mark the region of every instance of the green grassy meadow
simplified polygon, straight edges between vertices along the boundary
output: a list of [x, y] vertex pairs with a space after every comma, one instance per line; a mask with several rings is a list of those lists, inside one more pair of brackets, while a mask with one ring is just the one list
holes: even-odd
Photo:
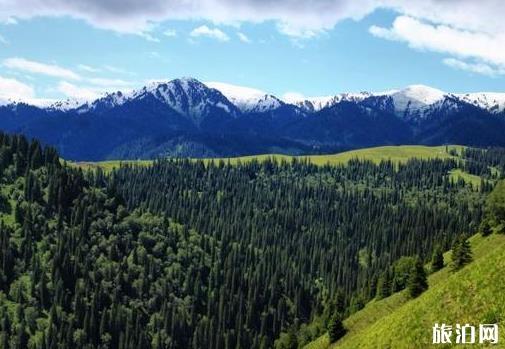
[[[242, 163], [256, 160], [261, 161], [268, 159], [275, 159], [279, 161], [291, 161], [294, 157], [301, 160], [306, 159], [316, 165], [328, 165], [344, 164], [353, 159], [368, 160], [378, 163], [385, 160], [390, 160], [397, 163], [403, 163], [413, 158], [424, 159], [438, 158], [443, 159], [453, 158], [453, 156], [447, 152], [445, 146], [433, 146], [435, 147], [414, 145], [412, 146], [388, 146], [360, 149], [335, 154], [325, 155], [297, 156], [292, 156], [277, 154], [256, 155], [230, 158], [203, 159], [206, 163], [212, 161], [216, 162], [223, 161], [233, 164]], [[69, 162], [70, 165], [88, 169], [99, 167], [106, 171], [110, 171], [114, 168], [118, 168], [122, 164], [133, 164], [145, 166], [152, 164], [151, 160], [139, 160], [125, 161], [112, 160], [100, 162]], [[447, 150], [454, 150], [459, 154], [463, 146], [448, 146]]]
[[[432, 348], [485, 348], [487, 344], [475, 344], [467, 346], [454, 344], [432, 345], [432, 327], [434, 323], [443, 323], [454, 326], [458, 323], [462, 325], [468, 323], [477, 327], [481, 323], [498, 323], [501, 329], [505, 324], [505, 276], [502, 272], [505, 268], [505, 236], [495, 234], [485, 238], [477, 234], [470, 239], [474, 261], [456, 273], [452, 273], [448, 266], [429, 276], [429, 289], [417, 299], [408, 300], [405, 290], [383, 300], [370, 302], [365, 308], [349, 317], [343, 322], [349, 331], [342, 339], [332, 345], [329, 344], [327, 334], [306, 346], [305, 349], [344, 349], [393, 348], [397, 349]], [[446, 266], [450, 261], [450, 253], [445, 253]], [[500, 342], [505, 341], [505, 336], [500, 332]], [[494, 347], [504, 347], [500, 344]]]

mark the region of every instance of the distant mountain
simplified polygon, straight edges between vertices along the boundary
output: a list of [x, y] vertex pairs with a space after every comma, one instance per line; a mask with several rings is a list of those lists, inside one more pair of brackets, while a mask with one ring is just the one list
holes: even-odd
[[218, 90], [224, 95], [244, 113], [259, 113], [273, 110], [278, 108], [285, 104], [283, 101], [274, 96], [259, 90], [223, 83], [215, 82], [206, 83], [207, 86]]
[[262, 91], [220, 83], [203, 83], [191, 77], [169, 81], [152, 83], [138, 90], [106, 94], [97, 100], [80, 103], [75, 101], [47, 102], [41, 107], [22, 102], [4, 101], [0, 104], [0, 129], [36, 137], [49, 144], [56, 146], [64, 157], [73, 160], [91, 160], [150, 158], [166, 156], [187, 156], [198, 157], [231, 156], [276, 152], [295, 154], [333, 152], [340, 150], [380, 145], [413, 144], [433, 145], [446, 143], [484, 146], [505, 144], [505, 94], [493, 93], [451, 94], [427, 86], [415, 85], [403, 89], [377, 93], [368, 92], [339, 94], [327, 97], [282, 99]]

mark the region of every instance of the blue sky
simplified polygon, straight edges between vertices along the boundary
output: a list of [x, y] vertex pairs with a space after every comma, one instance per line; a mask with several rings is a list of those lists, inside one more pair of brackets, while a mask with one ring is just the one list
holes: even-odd
[[[488, 50], [487, 46], [505, 43], [499, 26], [483, 26], [465, 19], [426, 13], [415, 9], [375, 8], [356, 14], [354, 9], [326, 19], [324, 24], [315, 23], [311, 17], [292, 20], [297, 13], [283, 14], [282, 10], [271, 18], [244, 11], [237, 17], [220, 18], [221, 14], [191, 16], [140, 18], [111, 14], [112, 19], [100, 20], [80, 12], [35, 16], [5, 0], [8, 10], [0, 15], [0, 97], [20, 98], [28, 93], [32, 99], [90, 98], [105, 91], [142, 87], [148, 81], [189, 76], [205, 81], [218, 81], [260, 89], [279, 96], [288, 93], [298, 93], [306, 96], [329, 95], [346, 91], [380, 91], [415, 84], [425, 84], [450, 92], [505, 91], [505, 54], [497, 47], [498, 53]], [[498, 2], [489, 0], [490, 7]], [[481, 18], [482, 24], [490, 18]]]

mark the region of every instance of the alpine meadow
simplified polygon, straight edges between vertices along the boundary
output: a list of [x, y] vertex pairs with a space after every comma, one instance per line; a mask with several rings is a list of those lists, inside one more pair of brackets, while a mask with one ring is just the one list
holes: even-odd
[[365, 0], [183, 0], [0, 0], [0, 349], [439, 349], [505, 348], [505, 20], [504, 0]]

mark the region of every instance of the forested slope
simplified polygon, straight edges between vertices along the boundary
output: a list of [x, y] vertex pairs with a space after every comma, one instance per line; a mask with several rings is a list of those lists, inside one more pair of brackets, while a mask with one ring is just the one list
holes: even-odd
[[[317, 166], [304, 161], [278, 162], [269, 160], [235, 165], [185, 160], [158, 160], [151, 166], [124, 166], [110, 173], [98, 169], [87, 172], [61, 164], [55, 151], [22, 137], [2, 135], [0, 139], [1, 209], [0, 242], [0, 347], [11, 348], [261, 348], [284, 347], [283, 338], [292, 337], [298, 346], [322, 334], [324, 327], [313, 326], [300, 337], [293, 335], [306, 323], [324, 320], [339, 307], [352, 314], [375, 296], [382, 273], [403, 257], [416, 256], [427, 261], [436, 246], [447, 248], [463, 233], [474, 231], [482, 219], [484, 198], [503, 171], [503, 150], [468, 150], [459, 158], [412, 160], [400, 164], [354, 160], [336, 166]], [[450, 176], [454, 169], [483, 178], [478, 187]]]
[[[306, 346], [305, 349], [346, 348], [434, 348], [442, 346], [432, 344], [432, 329], [435, 323], [443, 323], [453, 326], [467, 323], [477, 327], [481, 324], [497, 323], [501, 329], [505, 324], [503, 314], [505, 314], [505, 279], [502, 272], [505, 267], [505, 235], [494, 235], [484, 238], [477, 234], [471, 240], [474, 261], [459, 272], [453, 273], [450, 267], [450, 254], [446, 254], [447, 267], [429, 277], [430, 288], [416, 300], [410, 300], [405, 291], [382, 300], [371, 302], [363, 309], [344, 321], [349, 330], [347, 335], [331, 346], [326, 335]], [[481, 345], [477, 344], [471, 345], [472, 348], [489, 347], [488, 343]], [[462, 347], [454, 343], [443, 347]], [[500, 332], [500, 342], [505, 341], [505, 336]]]
[[[349, 348], [419, 348], [439, 347], [440, 344], [433, 345], [432, 330], [433, 324], [447, 324], [451, 326], [469, 324], [477, 328], [481, 324], [498, 324], [500, 329], [505, 323], [505, 277], [502, 272], [505, 267], [505, 206], [505, 181], [501, 181], [487, 197], [484, 218], [479, 228], [480, 232], [469, 239], [471, 247], [469, 265], [460, 269], [455, 268], [455, 249], [446, 253], [443, 259], [445, 267], [432, 273], [429, 277], [429, 289], [417, 299], [412, 299], [405, 290], [383, 299], [375, 299], [367, 304], [364, 309], [353, 314], [344, 321], [348, 333], [330, 346], [329, 336], [325, 335], [307, 345], [304, 349]], [[481, 343], [477, 340], [471, 347], [488, 347], [489, 343]], [[445, 347], [458, 346], [453, 337], [452, 343], [443, 345]], [[500, 332], [499, 342], [503, 342], [505, 336]], [[427, 265], [427, 271], [434, 267]]]

